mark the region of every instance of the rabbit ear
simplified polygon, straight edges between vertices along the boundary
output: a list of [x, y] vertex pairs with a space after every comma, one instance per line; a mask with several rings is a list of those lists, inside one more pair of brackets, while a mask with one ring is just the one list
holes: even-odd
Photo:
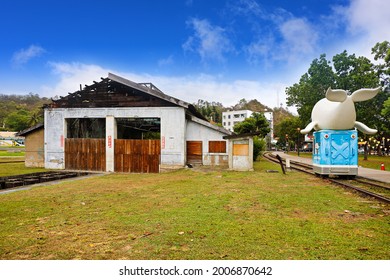
[[341, 102], [345, 101], [347, 97], [347, 93], [345, 90], [341, 90], [339, 89], [333, 90], [330, 88], [329, 87], [326, 93], [326, 98], [330, 101], [337, 102]]
[[377, 94], [381, 89], [381, 87], [377, 87], [379, 88], [371, 89], [364, 89], [366, 88], [360, 89], [352, 93], [351, 97], [354, 102], [366, 101], [376, 96]]
[[313, 128], [314, 130], [317, 124], [317, 122], [312, 122], [308, 124], [305, 128], [306, 129], [302, 129], [301, 132], [300, 130], [301, 134], [308, 134]]
[[357, 122], [356, 120], [354, 127], [358, 128], [357, 129], [365, 134], [372, 135], [378, 132], [377, 131], [376, 129], [372, 129], [368, 127], [364, 124], [360, 122]]

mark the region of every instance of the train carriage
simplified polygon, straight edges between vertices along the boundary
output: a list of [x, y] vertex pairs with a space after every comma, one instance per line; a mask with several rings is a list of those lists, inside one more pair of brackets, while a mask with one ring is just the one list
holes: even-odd
[[313, 170], [316, 174], [323, 175], [341, 175], [354, 176], [358, 174], [358, 137], [356, 130], [322, 130], [314, 132], [313, 153]]

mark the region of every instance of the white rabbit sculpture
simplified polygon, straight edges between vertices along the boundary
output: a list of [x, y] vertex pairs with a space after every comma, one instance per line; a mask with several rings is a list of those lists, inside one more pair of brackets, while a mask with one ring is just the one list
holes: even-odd
[[349, 96], [345, 90], [337, 89], [333, 90], [329, 87], [326, 93], [326, 97], [317, 102], [313, 108], [311, 116], [312, 121], [300, 132], [303, 134], [308, 134], [312, 129], [317, 130], [329, 129], [332, 130], [349, 130], [355, 128], [366, 134], [373, 134], [377, 133], [377, 129], [372, 129], [360, 122], [356, 121], [356, 114], [354, 102], [366, 101], [376, 96], [381, 89], [381, 87], [373, 89], [360, 89], [354, 92]]

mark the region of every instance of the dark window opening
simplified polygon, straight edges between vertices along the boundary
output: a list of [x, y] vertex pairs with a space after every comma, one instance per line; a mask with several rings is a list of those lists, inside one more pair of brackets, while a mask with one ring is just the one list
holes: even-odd
[[161, 125], [160, 118], [116, 118], [117, 126], [117, 139], [153, 139], [160, 140]]
[[105, 138], [106, 124], [106, 120], [103, 118], [66, 118], [67, 132], [67, 138]]

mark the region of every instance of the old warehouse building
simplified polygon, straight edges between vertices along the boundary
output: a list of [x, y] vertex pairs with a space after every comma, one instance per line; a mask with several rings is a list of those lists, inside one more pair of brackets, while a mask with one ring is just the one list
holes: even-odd
[[228, 166], [228, 143], [223, 137], [233, 134], [226, 129], [211, 124], [190, 104], [165, 94], [151, 83], [136, 83], [116, 75], [109, 73], [107, 78], [93, 84], [52, 102], [45, 108], [44, 139], [45, 149], [44, 153], [45, 167], [52, 169], [72, 169], [117, 172], [159, 172], [164, 168], [179, 168], [189, 164], [218, 165]]

